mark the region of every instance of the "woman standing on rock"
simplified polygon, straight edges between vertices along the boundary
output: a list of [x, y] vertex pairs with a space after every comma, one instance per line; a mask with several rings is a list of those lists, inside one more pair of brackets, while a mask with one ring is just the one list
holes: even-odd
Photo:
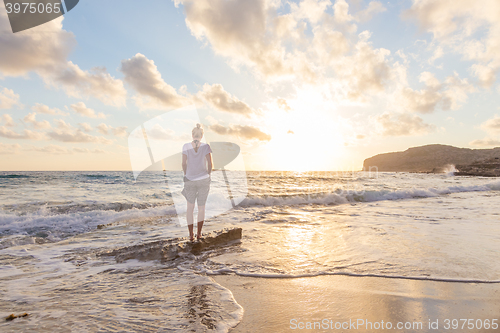
[[182, 165], [184, 174], [184, 188], [182, 192], [187, 201], [187, 208], [186, 217], [188, 226], [190, 241], [194, 240], [193, 228], [194, 218], [193, 214], [194, 212], [195, 201], [197, 201], [198, 207], [197, 232], [197, 240], [201, 238], [201, 232], [205, 217], [205, 206], [209, 192], [211, 179], [210, 177], [213, 165], [212, 158], [212, 151], [209, 145], [201, 142], [204, 132], [200, 124], [196, 124], [196, 126], [192, 131], [192, 135], [193, 141], [183, 145]]

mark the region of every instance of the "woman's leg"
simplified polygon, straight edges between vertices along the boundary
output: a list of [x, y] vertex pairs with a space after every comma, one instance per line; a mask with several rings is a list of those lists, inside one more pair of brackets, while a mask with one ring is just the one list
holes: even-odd
[[186, 217], [188, 226], [189, 236], [189, 237], [191, 241], [194, 240], [193, 227], [194, 218], [193, 215], [195, 204], [193, 203], [187, 202], [187, 208]]
[[201, 233], [203, 225], [205, 218], [205, 206], [208, 196], [210, 188], [211, 178], [207, 178], [200, 181], [199, 182], [198, 199], [197, 197], [198, 209], [198, 213], [197, 226], [198, 230], [197, 234], [197, 238], [200, 239], [202, 234]]
[[205, 205], [201, 206], [198, 206], [198, 210], [197, 229], [198, 229], [197, 234], [197, 238], [200, 239], [201, 237], [201, 232], [203, 225], [205, 217]]

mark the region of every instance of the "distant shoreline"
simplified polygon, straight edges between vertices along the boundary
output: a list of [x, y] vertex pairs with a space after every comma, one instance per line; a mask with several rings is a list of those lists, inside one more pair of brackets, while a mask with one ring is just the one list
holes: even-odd
[[389, 172], [441, 173], [447, 173], [452, 172], [458, 176], [473, 176], [496, 177], [500, 177], [500, 147], [489, 149], [476, 149], [460, 148], [447, 145], [434, 144], [410, 148], [404, 151], [379, 154], [371, 157], [364, 160], [363, 169], [368, 171]]

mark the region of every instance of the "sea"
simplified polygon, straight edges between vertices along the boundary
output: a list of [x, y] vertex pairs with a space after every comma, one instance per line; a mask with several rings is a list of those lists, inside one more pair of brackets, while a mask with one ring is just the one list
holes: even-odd
[[[496, 178], [454, 176], [453, 171], [441, 174], [375, 172], [239, 172], [236, 176], [240, 188], [218, 193], [228, 201], [239, 190], [240, 200], [206, 219], [203, 233], [228, 228], [242, 228], [242, 240], [220, 244], [200, 253], [185, 253], [169, 260], [118, 260], [102, 254], [143, 244], [188, 236], [187, 228], [179, 222], [186, 209], [172, 200], [180, 189], [170, 185], [183, 178], [177, 172], [145, 171], [136, 180], [131, 172], [83, 172], [0, 172], [0, 315], [28, 313], [27, 317], [8, 322], [0, 319], [0, 332], [227, 332], [242, 320], [244, 309], [235, 300], [230, 290], [216, 283], [213, 277], [221, 274], [274, 278], [312, 277], [322, 275], [370, 276], [424, 280], [500, 284], [500, 180]], [[226, 188], [228, 181], [220, 174], [212, 178], [212, 188]]]

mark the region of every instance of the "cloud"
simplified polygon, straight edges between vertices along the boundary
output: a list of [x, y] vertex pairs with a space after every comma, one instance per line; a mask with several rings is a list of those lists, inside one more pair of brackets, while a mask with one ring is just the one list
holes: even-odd
[[437, 46], [432, 55], [430, 59], [429, 57], [428, 63], [432, 65], [436, 60], [444, 56], [444, 52], [442, 48], [443, 47]]
[[260, 111], [252, 108], [247, 104], [239, 100], [239, 99], [225, 91], [222, 85], [218, 84], [208, 85], [210, 84], [204, 84], [203, 89], [197, 93], [195, 99], [199, 99], [208, 103], [218, 110], [231, 113], [242, 115], [248, 117], [253, 114], [260, 114]]
[[34, 140], [42, 140], [46, 139], [46, 137], [44, 133], [35, 132], [25, 129], [24, 129], [22, 134], [15, 132], [14, 131], [9, 129], [4, 126], [0, 126], [0, 137], [11, 139]]
[[[357, 18], [349, 13], [349, 4], [344, 0], [338, 0], [333, 3], [329, 0], [304, 0], [299, 3], [270, 0], [231, 0], [175, 0], [176, 5], [182, 4], [186, 15], [186, 25], [198, 40], [208, 42], [215, 53], [228, 59], [228, 63], [236, 70], [243, 66], [247, 67], [259, 78], [270, 84], [286, 79], [298, 87], [303, 84], [326, 85], [330, 87], [335, 98], [342, 100], [365, 100], [365, 95], [376, 94], [383, 90], [393, 75], [389, 57], [390, 52], [384, 48], [375, 49], [368, 40], [371, 34], [367, 31], [356, 35], [356, 20], [367, 19], [372, 15], [386, 9], [378, 2], [372, 2], [360, 12]], [[288, 5], [290, 10], [286, 11]]]
[[95, 149], [91, 150], [87, 148], [72, 148], [72, 152], [73, 151], [77, 153], [85, 153], [102, 154], [107, 152], [101, 149]]
[[91, 132], [92, 130], [92, 126], [87, 123], [79, 123], [78, 125], [80, 129], [84, 131], [85, 132]]
[[23, 149], [26, 151], [38, 152], [56, 155], [71, 154], [71, 152], [67, 148], [55, 145], [50, 145], [42, 147], [38, 147], [31, 145]]
[[188, 102], [185, 97], [178, 94], [175, 89], [164, 81], [153, 60], [147, 59], [143, 54], [137, 53], [133, 58], [122, 60], [120, 70], [125, 76], [124, 80], [134, 88], [140, 94], [134, 98], [138, 106], [144, 109], [160, 106], [163, 108], [176, 108], [184, 106]]
[[36, 112], [32, 112], [34, 113], [30, 113], [23, 118], [24, 121], [30, 124], [32, 124], [35, 129], [46, 129], [51, 128], [51, 126], [49, 122], [47, 120], [39, 121], [36, 120]]
[[496, 75], [500, 68], [500, 44], [497, 39], [500, 34], [500, 3], [496, 0], [485, 0], [481, 1], [469, 0], [443, 0], [439, 1], [429, 0], [414, 1], [413, 6], [403, 15], [407, 18], [416, 20], [422, 29], [432, 33], [438, 49], [442, 48], [462, 55], [465, 60], [476, 62], [470, 68], [473, 75], [477, 78], [480, 85], [490, 88], [496, 80]]
[[106, 105], [121, 107], [126, 105], [126, 91], [122, 81], [114, 78], [107, 72], [105, 68], [97, 67], [93, 68], [89, 71], [82, 70], [79, 66], [69, 61], [63, 66], [41, 71], [43, 77], [45, 82], [56, 87], [62, 87], [69, 96], [77, 98], [84, 96], [92, 96], [98, 99]]
[[176, 139], [174, 130], [169, 129], [165, 129], [159, 124], [155, 124], [152, 128], [148, 130], [148, 138], [159, 140], [174, 140]]
[[4, 115], [0, 116], [0, 123], [3, 122], [5, 126], [9, 127], [13, 127], [17, 124], [15, 124], [11, 115], [7, 114], [2, 114]]
[[492, 119], [488, 119], [488, 120], [482, 123], [480, 127], [484, 130], [492, 134], [500, 134], [500, 117], [497, 115], [495, 115]]
[[277, 104], [279, 108], [287, 112], [291, 111], [291, 107], [289, 107], [286, 100], [282, 98], [278, 98], [276, 101]]
[[109, 133], [109, 128], [106, 124], [102, 123], [96, 127], [99, 133], [103, 134], [104, 135], [110, 134]]
[[387, 10], [383, 5], [383, 4], [378, 1], [371, 1], [368, 6], [367, 8], [356, 13], [355, 18], [359, 21], [366, 22], [370, 20], [375, 15], [379, 13], [385, 12]]
[[[334, 7], [334, 14], [333, 18], [336, 23], [339, 24], [348, 24], [354, 20], [354, 17], [349, 14], [349, 6], [346, 1], [342, 0], [337, 0], [339, 1], [336, 1], [333, 7]], [[353, 30], [355, 30], [355, 26], [351, 25]]]
[[77, 43], [74, 35], [62, 29], [63, 17], [56, 19], [37, 27], [21, 32], [13, 34], [5, 11], [0, 11], [0, 45], [2, 45], [2, 52], [0, 52], [0, 76], [23, 76], [33, 71], [40, 75], [47, 84], [64, 90], [71, 97], [92, 96], [109, 105], [124, 106], [126, 99], [126, 91], [123, 86], [123, 82], [112, 77], [102, 68], [95, 68], [88, 71], [83, 70], [77, 65], [67, 60], [69, 54]]
[[153, 61], [138, 53], [134, 57], [122, 61], [120, 70], [125, 74], [124, 80], [134, 88], [138, 93], [134, 98], [136, 105], [142, 109], [169, 109], [181, 107], [194, 102], [198, 103], [205, 102], [220, 111], [243, 115], [248, 117], [253, 114], [260, 114], [260, 111], [252, 108], [246, 103], [224, 90], [223, 86], [219, 84], [204, 84], [203, 89], [193, 96], [188, 97], [181, 95], [171, 86], [165, 82]]
[[99, 132], [104, 135], [108, 135], [110, 132], [114, 135], [119, 137], [123, 137], [127, 135], [128, 134], [126, 130], [128, 128], [126, 127], [117, 127], [117, 128], [101, 123], [96, 127]]
[[[4, 88], [0, 92], [0, 109], [10, 109], [15, 105], [22, 105], [19, 101], [19, 95], [14, 93], [14, 91], [10, 89]], [[0, 38], [1, 40], [1, 35]]]
[[473, 64], [470, 69], [473, 74], [478, 78], [479, 82], [480, 85], [485, 88], [488, 88], [492, 86], [496, 80], [496, 74], [498, 70], [498, 68], [496, 68], [490, 64], [490, 65], [477, 64]]
[[408, 87], [404, 87], [397, 91], [395, 105], [400, 105], [406, 111], [416, 112], [425, 114], [433, 112], [440, 107], [443, 110], [456, 110], [467, 100], [468, 94], [474, 92], [475, 88], [470, 84], [467, 79], [460, 79], [457, 74], [447, 77], [443, 83], [436, 79], [432, 73], [428, 72], [422, 72], [419, 78], [420, 82], [424, 83], [425, 87], [420, 90], [414, 90]]
[[113, 140], [109, 140], [101, 136], [101, 137], [94, 136], [83, 132], [82, 130], [74, 127], [60, 119], [56, 121], [57, 125], [57, 129], [47, 132], [47, 136], [52, 139], [58, 141], [62, 142], [85, 143], [113, 144]]
[[64, 130], [66, 131], [70, 131], [75, 129], [74, 127], [67, 123], [63, 120], [62, 119], [58, 119], [54, 121], [56, 124], [58, 129]]
[[18, 144], [5, 144], [0, 142], [0, 155], [16, 154], [21, 148], [22, 147]]
[[36, 103], [31, 109], [31, 110], [36, 112], [37, 113], [47, 114], [54, 115], [63, 115], [63, 116], [67, 115], [67, 114], [56, 108], [51, 109], [51, 108], [46, 105], [40, 103]]
[[477, 139], [470, 142], [469, 145], [476, 146], [484, 147], [495, 146], [500, 146], [500, 140], [490, 138], [487, 138], [483, 139]]
[[31, 71], [49, 68], [64, 64], [70, 52], [76, 44], [75, 35], [62, 29], [62, 17], [48, 22], [43, 25], [21, 32], [13, 34], [9, 22], [6, 11], [2, 10], [0, 13], [0, 45], [2, 45], [2, 52], [0, 52], [0, 72], [6, 76], [21, 76], [26, 74]]
[[231, 125], [227, 127], [219, 124], [209, 126], [210, 130], [211, 130], [220, 135], [231, 135], [248, 140], [271, 141], [271, 136], [263, 132], [257, 128], [253, 126], [243, 125]]
[[296, 18], [306, 19], [312, 23], [317, 23], [325, 14], [326, 9], [332, 5], [331, 0], [319, 0], [321, 1], [313, 0], [304, 0], [298, 4], [294, 3], [290, 3], [291, 8], [292, 6], [292, 11], [297, 13]]
[[102, 113], [96, 114], [96, 113], [93, 109], [86, 107], [86, 106], [83, 102], [79, 102], [71, 105], [71, 108], [77, 113], [85, 117], [92, 118], [102, 118], [100, 119], [107, 118], [105, 117], [107, 116]]
[[105, 151], [101, 149], [95, 149], [91, 150], [87, 148], [68, 148], [56, 145], [51, 144], [43, 147], [39, 147], [31, 145], [23, 149], [26, 151], [38, 152], [43, 153], [54, 155], [70, 155], [76, 153], [99, 153], [97, 154], [105, 153]]
[[112, 134], [118, 137], [124, 137], [128, 135], [127, 128], [126, 126], [120, 126], [122, 127], [117, 127], [111, 128]]
[[382, 48], [378, 49], [374, 49], [369, 41], [371, 35], [367, 30], [358, 35], [360, 39], [356, 44], [352, 55], [339, 58], [332, 65], [336, 72], [337, 76], [334, 80], [340, 83], [343, 88], [348, 99], [353, 100], [363, 100], [365, 95], [377, 93], [384, 91], [386, 82], [392, 77], [392, 70], [387, 58], [390, 54], [390, 51]]
[[312, 44], [310, 50], [314, 51], [314, 57], [317, 58], [317, 62], [325, 64], [325, 65], [332, 64], [350, 51], [351, 47], [349, 40], [342, 32], [334, 30], [328, 25], [320, 25], [313, 28], [314, 36], [312, 40]]
[[[176, 0], [176, 5], [183, 4], [186, 17], [186, 24], [194, 36], [200, 40], [208, 40], [217, 54], [230, 58], [234, 66], [244, 64], [256, 69], [260, 73], [265, 76], [276, 76], [293, 74], [293, 69], [285, 59], [286, 52], [276, 35], [275, 31], [269, 31], [272, 20], [267, 20], [268, 10], [275, 7], [274, 1], [262, 0], [251, 1], [245, 0], [235, 0], [231, 1], [217, 0]], [[290, 27], [294, 27], [293, 22]]]
[[70, 132], [58, 131], [48, 132], [47, 135], [54, 140], [63, 142], [84, 143], [91, 142], [89, 143], [112, 144], [112, 140], [105, 139], [104, 137], [96, 137], [82, 132], [82, 131], [78, 129], [74, 132]]
[[205, 118], [209, 124], [214, 125], [212, 124], [217, 124], [217, 121], [213, 116], [209, 115], [205, 117]]
[[381, 127], [381, 132], [380, 130], [382, 136], [405, 136], [422, 135], [426, 134], [435, 130], [435, 127], [436, 126], [424, 123], [420, 117], [414, 115], [406, 114], [394, 114], [384, 113], [376, 118], [377, 122]]

